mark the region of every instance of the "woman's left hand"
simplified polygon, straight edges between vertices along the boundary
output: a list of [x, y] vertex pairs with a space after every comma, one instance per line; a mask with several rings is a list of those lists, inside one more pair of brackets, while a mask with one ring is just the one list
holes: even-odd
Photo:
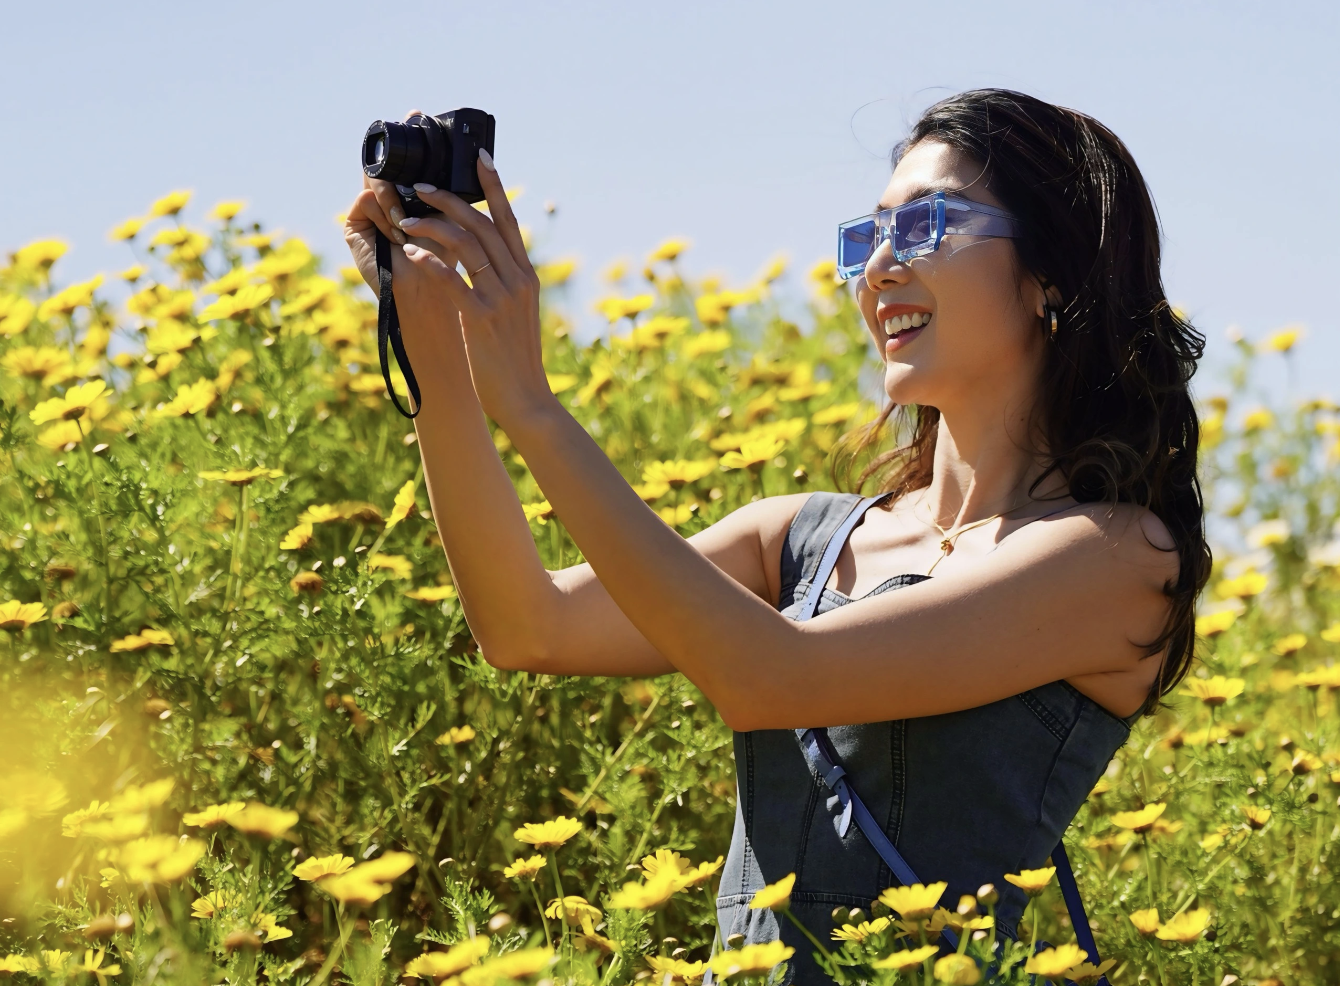
[[500, 180], [486, 152], [481, 150], [477, 170], [491, 214], [487, 216], [454, 194], [421, 183], [414, 188], [422, 200], [442, 212], [442, 217], [406, 218], [399, 225], [408, 235], [441, 244], [447, 255], [458, 258], [471, 279], [467, 282], [456, 270], [441, 263], [427, 250], [410, 243], [403, 248], [406, 257], [441, 286], [459, 314], [474, 387], [484, 410], [505, 428], [518, 416], [547, 407], [553, 401], [542, 363], [539, 312], [540, 281], [528, 258], [523, 239]]

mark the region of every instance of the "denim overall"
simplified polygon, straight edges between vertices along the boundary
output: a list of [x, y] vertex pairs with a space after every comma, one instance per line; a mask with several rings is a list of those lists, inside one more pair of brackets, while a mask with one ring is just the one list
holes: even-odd
[[[959, 897], [992, 882], [1000, 895], [996, 911], [999, 933], [1013, 939], [1028, 898], [1002, 875], [1042, 866], [1139, 716], [1120, 719], [1062, 680], [990, 704], [946, 714], [829, 728], [828, 737], [852, 787], [921, 882], [948, 881], [942, 903], [952, 909]], [[747, 906], [756, 891], [794, 871], [796, 876], [790, 909], [820, 941], [830, 941], [833, 907], [869, 909], [882, 890], [901, 883], [856, 825], [844, 824], [842, 804], [803, 752], [794, 729], [769, 729], [734, 734], [738, 811], [716, 906], [723, 935], [743, 934], [745, 945], [779, 939], [796, 949], [782, 983], [806, 986], [830, 982], [810, 956], [814, 948], [786, 917]], [[825, 547], [862, 497], [816, 491], [793, 519], [782, 553], [779, 610], [791, 619], [801, 618], [811, 592], [821, 592], [815, 615], [854, 601], [816, 579]], [[871, 596], [924, 581], [928, 576], [910, 574], [891, 577], [866, 595]]]

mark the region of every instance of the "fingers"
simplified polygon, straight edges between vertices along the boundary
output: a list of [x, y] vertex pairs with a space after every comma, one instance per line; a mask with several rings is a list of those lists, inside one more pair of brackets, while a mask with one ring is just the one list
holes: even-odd
[[490, 263], [489, 268], [502, 283], [512, 288], [520, 286], [522, 275], [510, 250], [501, 238], [493, 223], [489, 218], [454, 194], [426, 184], [415, 184], [415, 190], [421, 200], [438, 209], [474, 238], [485, 254], [479, 265]]
[[371, 190], [366, 188], [356, 198], [347, 216], [347, 223], [356, 228], [370, 226], [381, 228], [384, 224], [389, 226], [389, 221], [385, 215]]
[[490, 261], [476, 238], [450, 219], [433, 217], [417, 218], [404, 219], [402, 228], [411, 236], [429, 241], [443, 248], [448, 256], [462, 263], [467, 271], [477, 271]]
[[521, 232], [500, 178], [487, 151], [481, 147], [477, 164], [477, 172], [488, 203], [493, 223], [519, 269], [524, 272], [531, 266]]
[[365, 188], [371, 191], [378, 205], [379, 217], [369, 216], [377, 226], [392, 242], [402, 245], [408, 241], [398, 227], [398, 223], [405, 218], [405, 213], [398, 193], [393, 183], [364, 177]]
[[439, 282], [457, 310], [476, 318], [482, 313], [478, 297], [451, 264], [443, 264], [431, 251], [411, 243], [406, 245], [403, 250], [405, 257], [422, 271]]

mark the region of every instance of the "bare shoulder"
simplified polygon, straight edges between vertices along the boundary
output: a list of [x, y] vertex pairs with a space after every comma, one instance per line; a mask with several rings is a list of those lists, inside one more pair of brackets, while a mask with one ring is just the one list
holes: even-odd
[[1085, 558], [1104, 567], [1125, 569], [1161, 588], [1166, 581], [1176, 579], [1180, 564], [1176, 542], [1166, 524], [1150, 509], [1135, 504], [1079, 503], [1055, 516], [1020, 530], [1020, 540], [1030, 540], [1034, 548], [1049, 554], [1056, 551]]
[[807, 492], [766, 497], [741, 506], [716, 523], [690, 537], [689, 541], [722, 569], [762, 598], [775, 600], [780, 588], [778, 584], [781, 552], [792, 521], [812, 494]]

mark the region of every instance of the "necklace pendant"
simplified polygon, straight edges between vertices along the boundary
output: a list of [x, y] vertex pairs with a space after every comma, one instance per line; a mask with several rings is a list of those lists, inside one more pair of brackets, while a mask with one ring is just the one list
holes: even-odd
[[954, 549], [953, 543], [947, 538], [945, 538], [940, 545], [942, 552], [946, 555], [950, 554]]

